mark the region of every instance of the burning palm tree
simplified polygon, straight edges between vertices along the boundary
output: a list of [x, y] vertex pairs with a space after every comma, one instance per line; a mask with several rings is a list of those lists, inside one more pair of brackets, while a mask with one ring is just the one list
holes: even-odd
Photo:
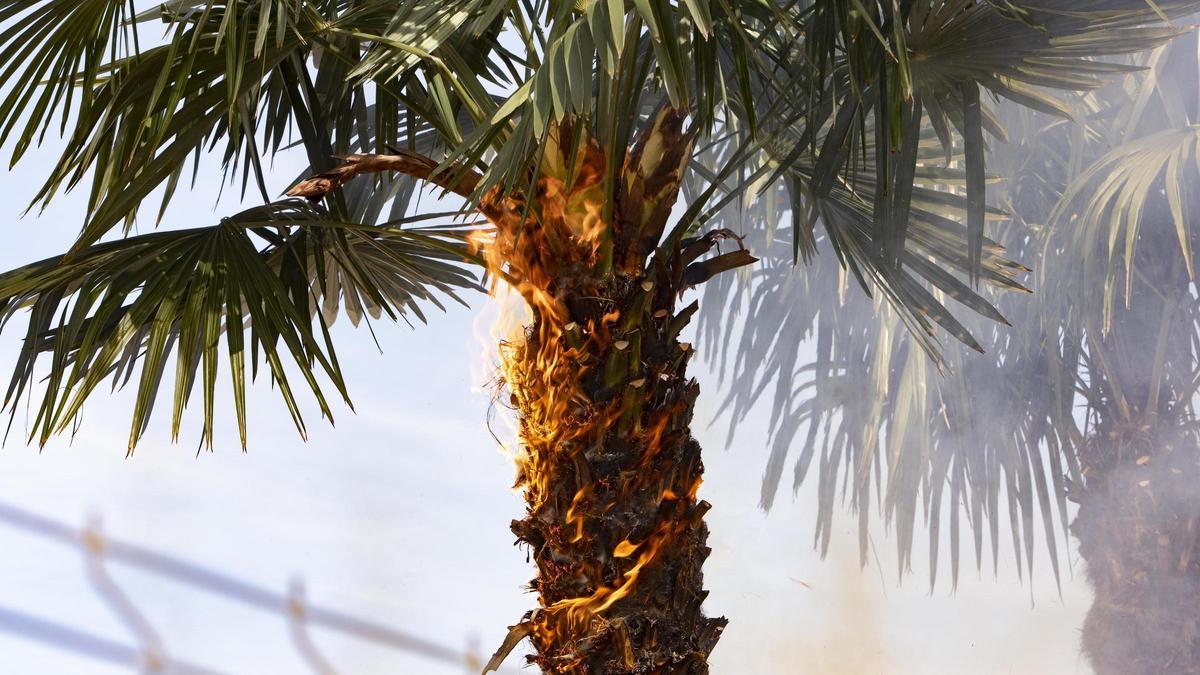
[[[0, 111], [15, 162], [57, 122], [67, 142], [36, 202], [90, 180], [89, 210], [78, 238], [67, 254], [0, 275], [0, 310], [6, 318], [28, 307], [30, 324], [6, 401], [39, 396], [29, 440], [40, 443], [75, 424], [84, 402], [110, 375], [116, 384], [137, 380], [129, 449], [141, 439], [174, 351], [173, 433], [194, 390], [202, 393], [205, 443], [211, 444], [219, 362], [227, 359], [237, 423], [245, 444], [245, 370], [267, 369], [302, 434], [305, 428], [293, 381], [302, 377], [324, 416], [332, 416], [327, 390], [349, 400], [327, 328], [335, 316], [424, 316], [421, 306], [478, 286], [468, 265], [480, 265], [492, 284], [508, 284], [529, 304], [532, 318], [523, 332], [500, 345], [505, 396], [519, 416], [518, 480], [529, 508], [512, 529], [536, 561], [538, 607], [516, 624], [489, 669], [526, 637], [534, 644], [533, 661], [546, 673], [703, 673], [725, 620], [704, 617], [701, 569], [707, 550], [700, 448], [688, 432], [699, 387], [686, 373], [694, 349], [679, 337], [699, 306], [680, 304], [686, 290], [756, 261], [741, 240], [746, 233], [773, 231], [778, 216], [716, 226], [750, 198], [790, 214], [793, 252], [809, 259], [823, 236], [837, 257], [829, 278], [854, 278], [937, 355], [936, 331], [977, 344], [940, 298], [948, 296], [991, 318], [1000, 318], [977, 284], [1016, 288], [1022, 268], [985, 236], [984, 132], [1000, 128], [981, 90], [1041, 109], [1058, 105], [1037, 87], [1097, 88], [1126, 69], [1089, 59], [1161, 45], [1182, 31], [1163, 21], [1200, 3], [1103, 0], [1077, 12], [1068, 1], [895, 0], [786, 2], [666, 0], [552, 2], [327, 0], [171, 1], [134, 14], [126, 0], [0, 2], [0, 61], [11, 87]], [[161, 193], [165, 210], [193, 158], [219, 147], [229, 178], [257, 191], [263, 202], [211, 226], [122, 237], [150, 195]], [[311, 165], [282, 200], [272, 199], [265, 162], [294, 137]], [[462, 203], [460, 221], [410, 212], [417, 182]], [[930, 155], [954, 154], [961, 137], [961, 166], [931, 168]], [[161, 39], [147, 38], [150, 25], [164, 27]]]

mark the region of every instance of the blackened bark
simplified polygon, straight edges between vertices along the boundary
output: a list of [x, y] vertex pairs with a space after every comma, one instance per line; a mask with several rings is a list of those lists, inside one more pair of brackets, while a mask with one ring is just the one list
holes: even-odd
[[[532, 583], [540, 604], [517, 625], [488, 668], [494, 667], [517, 642], [527, 636], [536, 650], [530, 659], [546, 673], [582, 675], [706, 674], [708, 657], [727, 622], [705, 616], [701, 567], [709, 554], [704, 516], [710, 506], [697, 497], [703, 471], [699, 447], [689, 430], [699, 386], [685, 371], [693, 349], [678, 338], [697, 306], [676, 309], [687, 268], [728, 235], [719, 232], [684, 243], [673, 239], [659, 246], [690, 153], [691, 135], [683, 131], [684, 113], [665, 106], [657, 111], [627, 154], [614, 186], [604, 178], [605, 155], [586, 133], [573, 150], [562, 141], [580, 137], [566, 121], [549, 136], [535, 193], [491, 201], [489, 216], [496, 224], [496, 239], [487, 249], [491, 268], [504, 272], [529, 304], [534, 318], [520, 338], [501, 347], [503, 384], [519, 420], [518, 486], [524, 489], [527, 512], [511, 529], [528, 548], [538, 571]], [[743, 253], [739, 265], [755, 259]]]
[[[521, 479], [526, 485], [527, 516], [513, 524], [513, 532], [529, 546], [539, 574], [532, 584], [541, 604], [529, 617], [536, 664], [546, 673], [600, 674], [708, 673], [707, 661], [726, 620], [706, 618], [701, 608], [705, 597], [701, 568], [709, 553], [704, 515], [710, 504], [696, 498], [703, 471], [699, 445], [688, 433], [699, 385], [685, 374], [691, 349], [674, 338], [683, 321], [672, 313], [651, 309], [650, 296], [639, 282], [629, 283], [609, 301], [578, 301], [574, 325], [561, 335], [562, 345], [544, 345], [538, 341], [554, 333], [535, 323], [512, 357], [534, 370], [527, 375], [538, 382], [578, 383], [563, 420], [544, 420], [549, 390], [532, 391], [511, 381], [526, 443], [546, 445], [529, 449]], [[540, 368], [536, 355], [571, 355], [567, 361]], [[637, 318], [603, 325], [603, 317]]]

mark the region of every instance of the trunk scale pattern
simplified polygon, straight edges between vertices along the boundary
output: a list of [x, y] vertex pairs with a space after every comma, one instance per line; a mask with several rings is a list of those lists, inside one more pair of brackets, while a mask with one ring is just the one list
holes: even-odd
[[691, 149], [691, 136], [683, 131], [684, 114], [662, 107], [629, 150], [615, 185], [605, 186], [605, 157], [595, 142], [566, 122], [550, 132], [531, 204], [519, 196], [487, 201], [484, 212], [496, 226], [495, 239], [484, 244], [490, 269], [522, 295], [534, 316], [522, 335], [501, 345], [501, 398], [515, 410], [519, 422], [518, 485], [525, 491], [526, 515], [511, 526], [520, 543], [527, 545], [538, 572], [531, 585], [540, 603], [516, 625], [487, 668], [495, 668], [518, 642], [528, 637], [535, 650], [530, 660], [549, 675], [707, 674], [707, 660], [724, 627], [725, 619], [705, 617], [701, 566], [709, 553], [704, 516], [711, 506], [697, 497], [703, 471], [699, 445], [688, 431], [700, 387], [685, 372], [694, 349], [678, 338], [698, 306], [676, 307], [682, 290], [719, 272], [755, 261], [744, 249], [699, 261], [727, 232], [660, 243]]

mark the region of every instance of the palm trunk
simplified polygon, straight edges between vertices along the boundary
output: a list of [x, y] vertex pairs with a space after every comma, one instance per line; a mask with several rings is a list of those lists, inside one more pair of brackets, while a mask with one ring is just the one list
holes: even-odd
[[1116, 436], [1094, 440], [1087, 455], [1087, 484], [1072, 526], [1095, 598], [1083, 626], [1082, 646], [1098, 675], [1200, 675], [1200, 497], [1196, 494], [1200, 479], [1195, 440], [1163, 435], [1171, 431], [1166, 429], [1159, 433], [1149, 433], [1142, 444], [1121, 443]]
[[529, 303], [534, 318], [521, 337], [501, 346], [504, 390], [519, 419], [518, 485], [523, 488], [528, 510], [512, 527], [520, 543], [527, 545], [538, 570], [532, 585], [540, 603], [513, 630], [488, 667], [495, 668], [516, 643], [528, 636], [535, 650], [530, 658], [544, 673], [592, 675], [708, 673], [707, 660], [726, 622], [703, 615], [702, 564], [709, 554], [704, 516], [710, 505], [697, 498], [703, 470], [699, 445], [688, 432], [699, 387], [685, 372], [693, 349], [678, 338], [697, 306], [675, 309], [681, 290], [720, 270], [754, 261], [745, 251], [695, 263], [724, 233], [659, 245], [691, 148], [680, 113], [664, 107], [626, 155], [622, 170], [606, 177], [605, 159], [597, 144], [565, 123], [550, 133], [531, 205], [518, 196], [487, 203], [485, 210], [496, 225], [497, 239], [488, 247], [489, 267], [509, 280]]
[[1104, 403], [1096, 407], [1097, 423], [1080, 456], [1085, 485], [1074, 496], [1080, 507], [1072, 526], [1095, 598], [1083, 626], [1082, 647], [1098, 675], [1200, 675], [1200, 453], [1187, 391], [1195, 370], [1190, 319], [1181, 309], [1193, 303], [1172, 230], [1146, 226], [1135, 267], [1141, 271], [1133, 286], [1130, 307], [1115, 310], [1109, 332], [1092, 344], [1092, 377]]
[[[547, 331], [546, 317], [538, 316], [522, 344], [513, 348], [507, 379], [520, 417], [525, 448], [519, 481], [525, 488], [527, 516], [513, 523], [513, 531], [530, 549], [539, 574], [532, 584], [541, 605], [527, 619], [537, 663], [545, 673], [629, 674], [638, 673], [708, 673], [706, 661], [726, 621], [704, 617], [701, 567], [709, 553], [704, 515], [710, 505], [696, 498], [703, 470], [698, 443], [688, 433], [698, 386], [685, 372], [691, 349], [674, 338], [681, 320], [668, 312], [654, 319], [642, 282], [635, 280], [624, 294], [617, 288], [611, 298], [579, 300], [572, 324], [595, 327], [595, 331]], [[603, 327], [604, 315], [638, 318]]]

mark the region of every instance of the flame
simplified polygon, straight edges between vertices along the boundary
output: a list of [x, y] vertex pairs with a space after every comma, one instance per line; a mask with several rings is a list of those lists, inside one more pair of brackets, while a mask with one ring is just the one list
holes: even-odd
[[[579, 554], [539, 559], [541, 606], [524, 623], [536, 645], [562, 645], [596, 633], [596, 622], [608, 626], [605, 613], [635, 590], [639, 578], [658, 562], [674, 538], [695, 525], [699, 517], [664, 518], [648, 535], [628, 533], [614, 546], [601, 538], [595, 499], [599, 490], [648, 490], [645, 494], [660, 495], [661, 509], [683, 514], [694, 508], [699, 481], [690, 486], [644, 471], [636, 479], [600, 485], [589, 474], [584, 453], [600, 446], [622, 418], [622, 403], [631, 396], [642, 397], [647, 411], [621, 432], [640, 453], [638, 466], [647, 468], [669, 443], [678, 441], [677, 420], [686, 407], [677, 402], [655, 408], [648, 403], [656, 385], [671, 378], [662, 372], [624, 382], [626, 389], [603, 404], [594, 402], [580, 385], [603, 366], [604, 356], [637, 348], [623, 330], [620, 309], [573, 315], [570, 301], [602, 294], [590, 272], [600, 264], [604, 239], [613, 231], [605, 221], [604, 157], [595, 141], [583, 134], [575, 151], [561, 146], [560, 139], [575, 138], [556, 127], [548, 135], [531, 204], [521, 195], [488, 194], [480, 206], [495, 228], [470, 240], [481, 251], [493, 282], [490, 292], [498, 301], [476, 318], [476, 337], [487, 344], [484, 361], [495, 400], [516, 413], [505, 417], [515, 442], [509, 452], [517, 467], [516, 487], [523, 489], [529, 516], [539, 529], [547, 522], [559, 547]], [[558, 585], [553, 598], [545, 592], [557, 565], [579, 595], [561, 598], [563, 585]], [[556, 663], [554, 672], [573, 672], [571, 663]], [[612, 555], [592, 555], [598, 547]]]
[[[500, 353], [496, 346], [518, 342], [523, 338], [524, 328], [532, 318], [528, 305], [520, 294], [506, 282], [499, 281], [491, 285], [490, 294], [493, 302], [486, 303], [472, 320], [473, 343], [477, 351], [470, 363], [471, 391], [495, 394], [500, 389], [502, 382]], [[517, 418], [510, 406], [494, 405], [489, 412], [489, 427], [502, 453], [514, 462], [518, 462], [521, 453]], [[493, 395], [493, 401], [498, 404], [499, 400]]]
[[582, 503], [588, 496], [590, 492], [589, 486], [586, 485], [578, 490], [566, 515], [565, 520], [567, 524], [572, 525], [576, 527], [576, 533], [571, 540], [573, 542], [580, 542], [584, 537], [584, 529], [585, 521], [578, 511]]
[[661, 531], [646, 542], [645, 549], [634, 566], [624, 574], [624, 581], [620, 586], [612, 587], [600, 586], [590, 596], [563, 600], [547, 608], [548, 613], [566, 612], [567, 622], [573, 629], [582, 626], [595, 615], [605, 611], [618, 601], [631, 593], [638, 576], [643, 568], [656, 558], [666, 538]]
[[623, 558], [628, 557], [638, 549], [639, 545], [633, 543], [628, 540], [624, 540], [614, 549], [613, 556], [617, 558]]

